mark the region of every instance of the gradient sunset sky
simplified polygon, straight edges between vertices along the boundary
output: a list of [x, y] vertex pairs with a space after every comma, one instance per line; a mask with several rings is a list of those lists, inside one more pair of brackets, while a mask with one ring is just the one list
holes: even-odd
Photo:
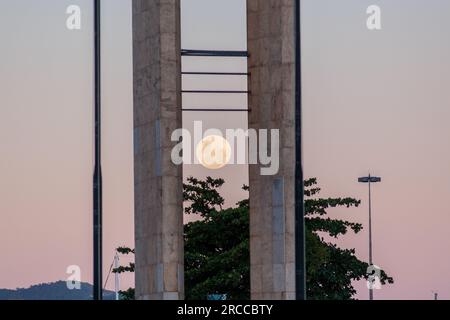
[[[442, 299], [450, 299], [450, 204], [447, 200], [450, 195], [450, 91], [446, 87], [450, 81], [450, 2], [446, 0], [302, 0], [303, 87], [305, 175], [319, 178], [323, 196], [353, 196], [363, 201], [361, 208], [331, 211], [333, 216], [367, 224], [367, 186], [358, 184], [356, 179], [370, 171], [384, 180], [373, 188], [374, 262], [395, 278], [395, 284], [374, 293], [376, 298], [393, 299], [431, 299], [435, 290]], [[0, 0], [0, 267], [0, 288], [27, 287], [34, 284], [65, 279], [67, 265], [80, 265], [84, 281], [91, 282], [92, 246], [92, 115], [93, 109], [92, 0]], [[107, 0], [103, 2], [104, 202], [104, 267], [107, 274], [115, 248], [120, 245], [133, 246], [133, 152], [131, 0]], [[246, 50], [246, 23], [245, 0], [182, 0], [182, 47], [186, 49]], [[230, 166], [218, 171], [209, 171], [198, 166], [184, 166], [184, 175], [224, 177], [228, 182], [223, 191], [230, 206], [246, 194], [237, 191], [248, 180], [246, 166]], [[185, 113], [183, 126], [190, 129], [194, 120], [203, 120], [206, 128], [246, 128], [247, 116], [241, 113]], [[245, 59], [212, 59], [184, 58], [182, 67], [187, 71], [246, 71]], [[246, 89], [246, 78], [200, 79], [184, 77], [185, 89]], [[241, 96], [211, 98], [183, 96], [184, 107], [245, 107], [248, 99]], [[358, 257], [367, 260], [367, 229], [355, 236], [346, 236], [339, 245], [357, 249]], [[82, 7], [82, 30], [70, 31], [65, 28], [66, 9], [71, 3]], [[382, 9], [382, 31], [370, 31], [366, 28], [367, 6], [377, 4]], [[359, 299], [368, 299], [365, 283], [356, 283]], [[123, 279], [123, 289], [132, 284], [132, 277]]]

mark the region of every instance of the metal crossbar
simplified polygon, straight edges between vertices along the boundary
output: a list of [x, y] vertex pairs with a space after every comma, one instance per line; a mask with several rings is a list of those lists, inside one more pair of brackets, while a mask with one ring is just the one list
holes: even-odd
[[207, 94], [246, 94], [250, 93], [249, 91], [245, 91], [235, 90], [236, 91], [230, 90], [183, 90], [180, 92], [184, 93], [188, 93]]
[[247, 51], [237, 51], [215, 50], [194, 50], [184, 49], [182, 50], [181, 51], [181, 55], [184, 56], [205, 57], [248, 57], [249, 55]]
[[251, 73], [247, 73], [229, 72], [182, 72], [182, 75], [212, 75], [237, 76], [249, 76], [250, 74]]
[[225, 108], [227, 109], [221, 108], [206, 109], [202, 108], [183, 108], [182, 111], [185, 112], [251, 112], [251, 110], [249, 109], [241, 109]]
[[[188, 57], [220, 57], [243, 58], [247, 58], [249, 55], [247, 51], [234, 51], [212, 50], [191, 50], [183, 49], [181, 52], [181, 56]], [[248, 94], [251, 92], [247, 90], [182, 90], [181, 93], [186, 94]], [[198, 71], [194, 72], [181, 72], [182, 75], [207, 76], [250, 76], [250, 74], [246, 72], [201, 72]], [[183, 108], [182, 111], [187, 112], [250, 112], [249, 108], [241, 108], [237, 109], [229, 108]]]

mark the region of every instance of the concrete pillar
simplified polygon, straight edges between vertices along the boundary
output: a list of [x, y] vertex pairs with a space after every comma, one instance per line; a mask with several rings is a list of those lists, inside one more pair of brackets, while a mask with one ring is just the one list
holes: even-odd
[[276, 176], [262, 176], [258, 165], [250, 165], [250, 226], [251, 272], [251, 289], [252, 299], [295, 299], [295, 149], [295, 67], [294, 0], [247, 0], [248, 20], [248, 48], [250, 56], [249, 61], [249, 88], [251, 92], [249, 100], [251, 111], [249, 118], [249, 127], [256, 129], [280, 129], [280, 170]]
[[180, 6], [179, 0], [133, 0], [134, 92], [135, 198], [136, 299], [156, 299], [175, 300], [184, 298], [184, 269], [182, 189], [182, 167], [174, 165], [171, 160], [171, 152], [174, 145], [171, 141], [171, 135], [174, 130], [182, 127], [181, 117]]

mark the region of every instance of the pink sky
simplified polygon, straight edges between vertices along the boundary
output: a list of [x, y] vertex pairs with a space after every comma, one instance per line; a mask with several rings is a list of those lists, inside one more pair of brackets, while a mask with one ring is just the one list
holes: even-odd
[[[432, 299], [432, 291], [437, 291], [442, 299], [450, 298], [450, 259], [447, 255], [450, 239], [447, 229], [450, 224], [450, 205], [446, 200], [450, 190], [450, 152], [448, 147], [450, 108], [450, 93], [444, 86], [450, 82], [450, 46], [447, 41], [450, 21], [450, 2], [443, 0], [378, 0], [303, 0], [304, 159], [306, 176], [318, 177], [325, 196], [354, 196], [364, 201], [359, 209], [334, 211], [332, 215], [367, 224], [367, 187], [356, 182], [357, 177], [371, 172], [384, 178], [373, 190], [374, 224], [374, 261], [396, 279], [396, 283], [375, 293], [376, 298], [395, 299]], [[0, 288], [14, 288], [66, 278], [65, 268], [76, 263], [82, 267], [84, 281], [91, 281], [91, 228], [92, 120], [91, 0], [12, 0], [0, 2], [0, 12], [8, 12], [0, 21], [0, 143], [2, 156], [0, 160], [0, 239], [2, 246], [0, 269]], [[106, 273], [116, 245], [133, 245], [132, 108], [131, 14], [129, 0], [107, 0], [104, 5], [104, 61], [103, 71], [104, 99], [105, 265]], [[245, 50], [245, 0], [182, 0], [183, 48]], [[223, 191], [231, 205], [244, 194], [235, 192], [247, 179], [246, 166], [230, 166], [215, 173], [196, 166], [185, 166], [185, 175], [226, 177], [228, 183]], [[184, 115], [184, 126], [190, 128], [194, 120], [202, 120], [209, 126], [221, 129], [247, 126], [244, 114], [195, 114]], [[193, 70], [200, 68], [245, 70], [245, 61], [202, 62], [185, 58], [183, 68]], [[184, 106], [224, 107], [246, 105], [246, 99], [221, 97], [215, 100], [184, 98]], [[65, 7], [75, 3], [83, 8], [83, 30], [70, 33], [65, 27]], [[374, 32], [368, 31], [365, 23], [367, 6], [376, 3], [382, 8], [383, 30]], [[367, 231], [355, 236], [348, 236], [340, 244], [357, 249], [358, 256], [367, 260]], [[245, 86], [245, 82], [226, 79], [216, 83], [185, 78], [185, 86], [198, 87], [217, 85], [233, 88]], [[365, 284], [360, 282], [358, 298], [367, 299]], [[123, 282], [124, 287], [133, 283], [130, 277]]]

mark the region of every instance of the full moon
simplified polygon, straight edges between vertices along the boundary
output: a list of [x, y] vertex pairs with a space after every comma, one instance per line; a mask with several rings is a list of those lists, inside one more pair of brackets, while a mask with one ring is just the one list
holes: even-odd
[[231, 147], [227, 140], [220, 136], [215, 135], [211, 135], [202, 139], [198, 145], [196, 149], [196, 156], [201, 165], [208, 169], [217, 170], [222, 168], [229, 164], [231, 157]]

